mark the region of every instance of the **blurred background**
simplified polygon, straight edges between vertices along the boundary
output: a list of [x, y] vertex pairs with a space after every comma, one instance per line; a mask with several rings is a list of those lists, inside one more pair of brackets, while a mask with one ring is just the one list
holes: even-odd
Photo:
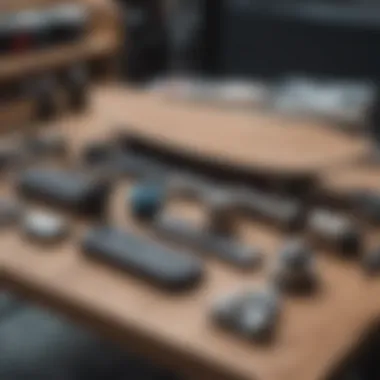
[[370, 106], [375, 101], [380, 72], [379, 66], [380, 54], [377, 47], [380, 36], [380, 5], [377, 1], [343, 0], [296, 0], [292, 1], [238, 0], [148, 1], [118, 0], [124, 12], [125, 44], [122, 66], [123, 77], [127, 82], [161, 91], [173, 98], [181, 97], [194, 101], [206, 101], [218, 104], [251, 109], [258, 107], [297, 116], [303, 115], [323, 118], [342, 126], [357, 130], [368, 124], [368, 119], [364, 119]]
[[[343, 0], [296, 0], [292, 1], [230, 0], [213, 1], [209, 0], [175, 0], [163, 2], [144, 0], [139, 1], [127, 0], [118, 0], [125, 11], [125, 25], [130, 44], [127, 54], [129, 58], [125, 73], [127, 78], [143, 81], [165, 74], [173, 70], [185, 74], [217, 79], [229, 78], [274, 80], [289, 75], [301, 75], [328, 79], [355, 80], [377, 79], [379, 75], [379, 56], [376, 48], [379, 35], [379, 5], [377, 1]], [[142, 67], [136, 64], [138, 60], [149, 56], [150, 67]], [[136, 66], [141, 68], [141, 72], [137, 72]]]
[[[376, 143], [379, 135], [378, 88], [380, 81], [380, 2], [374, 0], [109, 0], [117, 4], [120, 10], [119, 19], [122, 44], [117, 57], [118, 76], [117, 80], [120, 84], [158, 93], [177, 101], [204, 102], [233, 109], [243, 109], [249, 112], [259, 108], [267, 112], [277, 112], [290, 117], [317, 118], [332, 121], [334, 126], [356, 133], [369, 129]], [[33, 306], [10, 294], [0, 296], [0, 380], [36, 379], [40, 380], [149, 379], [176, 379], [176, 375], [155, 367], [141, 358], [136, 358], [107, 342], [55, 315]], [[368, 380], [380, 378], [379, 333], [372, 332], [360, 352], [334, 374], [331, 380]], [[20, 38], [15, 45], [9, 46], [9, 34], [21, 19], [16, 17], [12, 23], [7, 14], [0, 14], [0, 68], [10, 49], [23, 49], [30, 41]], [[56, 31], [58, 38], [72, 38], [79, 30], [72, 27], [63, 31]], [[47, 49], [52, 34], [44, 35], [40, 29], [40, 45]], [[10, 96], [11, 89], [4, 83], [0, 89], [0, 100]], [[43, 25], [43, 18], [34, 25]]]

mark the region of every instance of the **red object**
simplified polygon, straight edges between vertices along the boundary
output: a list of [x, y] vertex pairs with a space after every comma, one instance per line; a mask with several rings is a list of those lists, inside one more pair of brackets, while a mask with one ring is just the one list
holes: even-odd
[[20, 34], [18, 35], [17, 35], [12, 39], [11, 48], [12, 51], [21, 52], [19, 51], [24, 51], [30, 48], [32, 44], [32, 39], [30, 35], [26, 34]]

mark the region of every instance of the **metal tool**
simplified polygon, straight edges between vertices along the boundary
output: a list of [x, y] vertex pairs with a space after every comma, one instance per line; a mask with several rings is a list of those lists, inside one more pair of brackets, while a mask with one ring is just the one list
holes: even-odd
[[183, 290], [193, 287], [201, 281], [203, 274], [203, 267], [201, 261], [188, 255], [178, 252], [176, 252], [154, 242], [134, 235], [128, 232], [110, 227], [98, 227], [90, 230], [85, 237], [82, 244], [82, 248], [88, 257], [100, 260], [113, 266], [127, 271], [133, 274], [141, 276], [155, 284], [161, 287], [172, 290]]
[[280, 312], [279, 298], [275, 291], [271, 289], [249, 289], [247, 290], [225, 296], [220, 299], [213, 305], [212, 312], [213, 319], [219, 324], [236, 332], [246, 338], [258, 341], [265, 341], [272, 337], [275, 329]]
[[311, 249], [305, 241], [301, 239], [292, 239], [286, 243], [280, 252], [279, 255], [274, 272], [274, 280], [281, 290], [290, 291], [309, 291], [315, 289], [317, 282], [316, 264], [314, 255]]
[[26, 214], [22, 222], [22, 229], [25, 235], [32, 240], [44, 243], [57, 243], [63, 240], [67, 237], [69, 230], [69, 225], [67, 221], [62, 217], [58, 215], [44, 212], [38, 212], [34, 211]]
[[337, 250], [347, 255], [358, 253], [361, 249], [363, 237], [362, 238], [362, 233], [358, 225], [343, 215], [326, 209], [317, 209], [310, 214], [307, 223], [307, 231], [315, 243], [324, 245]]
[[59, 207], [78, 213], [89, 216], [99, 217], [104, 215], [106, 208], [111, 188], [111, 181], [96, 178], [92, 175], [76, 171], [40, 168], [42, 169], [30, 169], [20, 175], [16, 184], [18, 192], [23, 196], [32, 199], [48, 203], [52, 206]]
[[245, 245], [231, 238], [212, 233], [206, 229], [199, 228], [187, 221], [165, 215], [158, 215], [153, 222], [153, 229], [161, 236], [184, 245], [198, 251], [206, 252], [220, 259], [243, 269], [251, 269], [256, 267], [262, 263], [262, 253], [257, 247]]

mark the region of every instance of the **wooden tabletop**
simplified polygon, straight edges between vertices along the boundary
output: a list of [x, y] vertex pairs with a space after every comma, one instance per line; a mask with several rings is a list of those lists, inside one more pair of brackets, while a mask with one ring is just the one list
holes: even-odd
[[[81, 255], [77, 244], [88, 223], [73, 221], [73, 235], [70, 240], [54, 248], [45, 249], [26, 242], [16, 230], [3, 232], [0, 242], [0, 277], [6, 286], [58, 310], [116, 340], [129, 348], [195, 379], [264, 380], [319, 380], [335, 367], [352, 349], [380, 312], [380, 301], [376, 302], [380, 289], [380, 279], [369, 279], [362, 272], [357, 262], [346, 262], [327, 252], [317, 251], [317, 266], [321, 281], [321, 290], [313, 296], [303, 298], [283, 297], [279, 327], [274, 342], [266, 347], [247, 342], [214, 326], [209, 317], [210, 306], [216, 297], [244, 287], [267, 282], [276, 255], [286, 237], [281, 233], [252, 221], [240, 220], [238, 233], [244, 241], [260, 246], [265, 254], [265, 267], [257, 272], [245, 273], [212, 259], [206, 260], [206, 279], [199, 288], [182, 295], [168, 295], [133, 277], [89, 261]], [[192, 150], [194, 154], [209, 154], [241, 164], [285, 170], [318, 169], [347, 160], [362, 152], [363, 145], [320, 126], [316, 133], [311, 126], [278, 125], [265, 117], [238, 115], [168, 104], [153, 97], [108, 87], [95, 93], [93, 107], [83, 117], [62, 119], [54, 126], [63, 130], [71, 140], [74, 152], [89, 140], [107, 136], [112, 125], [122, 123], [150, 137], [162, 137], [164, 143], [169, 143]], [[130, 186], [120, 181], [110, 205], [112, 223], [140, 234], [150, 234], [135, 224], [124, 208], [125, 195]], [[174, 213], [191, 213], [195, 208], [182, 203], [171, 204]], [[327, 154], [320, 154], [320, 144], [329, 147], [333, 157], [326, 159]], [[3, 192], [10, 192], [4, 185]]]
[[224, 162], [237, 164], [267, 173], [292, 175], [316, 175], [323, 170], [354, 160], [363, 155], [367, 148], [367, 142], [333, 129], [326, 124], [315, 122], [296, 121], [277, 116], [256, 112], [225, 111], [206, 106], [198, 106], [181, 102], [173, 102], [158, 95], [149, 95], [112, 88], [108, 91], [102, 89], [102, 95], [95, 100], [103, 107], [108, 123], [127, 126], [130, 131], [146, 137], [158, 139], [169, 147], [173, 146]]
[[359, 162], [354, 165], [344, 165], [340, 168], [336, 168], [330, 171], [325, 172], [322, 178], [321, 185], [324, 190], [337, 194], [345, 195], [359, 190], [369, 190], [380, 191], [380, 163], [370, 162]]

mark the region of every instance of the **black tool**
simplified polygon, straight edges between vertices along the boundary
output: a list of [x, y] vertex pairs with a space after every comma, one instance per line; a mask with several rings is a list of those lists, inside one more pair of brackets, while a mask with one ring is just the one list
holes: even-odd
[[231, 217], [236, 212], [242, 212], [254, 217], [261, 219], [288, 229], [296, 228], [301, 226], [304, 220], [305, 211], [301, 202], [295, 200], [274, 195], [267, 194], [259, 190], [250, 188], [228, 188], [220, 189], [221, 184], [211, 182], [199, 177], [189, 175], [187, 176], [172, 176], [167, 182], [167, 187], [170, 194], [175, 194], [189, 196], [200, 200], [210, 208], [211, 220], [212, 229], [222, 232], [230, 231], [233, 227], [233, 221]]
[[159, 235], [189, 247], [193, 249], [211, 253], [216, 257], [237, 266], [241, 268], [250, 269], [259, 265], [262, 260], [261, 252], [255, 247], [246, 246], [230, 238], [221, 236], [213, 233], [205, 229], [200, 229], [188, 222], [175, 218], [171, 218], [167, 216], [159, 215], [155, 220], [153, 224], [154, 229]]
[[359, 191], [352, 195], [352, 199], [354, 206], [357, 211], [371, 222], [380, 223], [380, 194], [373, 191], [366, 191], [362, 190], [364, 191]]
[[206, 179], [202, 176], [184, 172], [179, 172], [175, 173], [171, 173], [167, 180], [166, 185], [166, 190], [169, 197], [178, 197], [190, 199], [202, 200], [206, 200], [207, 204], [207, 198], [212, 191], [219, 185], [214, 183], [216, 182], [211, 183], [211, 181]]
[[114, 147], [107, 142], [103, 141], [93, 141], [85, 146], [81, 153], [81, 161], [87, 166], [96, 166], [105, 164], [110, 162], [114, 155]]
[[168, 176], [168, 167], [142, 155], [127, 151], [123, 152], [116, 145], [98, 142], [94, 142], [83, 150], [82, 155], [82, 159], [85, 165], [89, 165], [93, 167], [101, 167], [114, 173], [118, 173], [119, 176], [137, 179], [156, 179], [163, 183]]
[[56, 78], [52, 75], [46, 75], [31, 83], [32, 87], [33, 97], [34, 98], [36, 107], [35, 111], [35, 115], [38, 120], [46, 120], [51, 118], [56, 115], [58, 109], [57, 98], [57, 86], [58, 86]]
[[267, 342], [273, 335], [277, 322], [280, 311], [278, 296], [273, 290], [263, 290], [251, 289], [239, 293], [226, 296], [218, 300], [215, 304], [212, 311], [213, 317], [217, 323], [234, 331], [240, 334], [246, 338], [261, 342]]
[[207, 201], [209, 222], [209, 228], [211, 232], [217, 235], [228, 236], [233, 235], [235, 231], [236, 224], [236, 220], [235, 216], [238, 209], [236, 199], [235, 201], [234, 196], [227, 191], [223, 190], [219, 191], [215, 188], [214, 191], [210, 191]]
[[45, 133], [39, 135], [26, 138], [24, 145], [27, 152], [31, 154], [34, 157], [45, 157], [52, 156], [61, 157], [65, 156], [68, 152], [68, 146], [67, 141], [64, 135], [60, 133], [45, 132]]
[[173, 290], [178, 290], [187, 289], [193, 287], [202, 279], [203, 269], [201, 262], [193, 257], [170, 250], [163, 246], [136, 236], [130, 233], [110, 227], [98, 227], [89, 231], [85, 237], [82, 246], [85, 253], [90, 257], [104, 261], [119, 268], [141, 276], [162, 287]]
[[115, 154], [114, 158], [111, 160], [111, 164], [118, 169], [120, 173], [124, 175], [141, 179], [152, 178], [160, 179], [161, 182], [168, 176], [169, 170], [167, 166], [163, 164], [158, 163], [151, 159], [142, 155], [131, 152], [124, 152], [119, 154]]
[[266, 220], [282, 227], [291, 229], [299, 227], [303, 223], [304, 213], [304, 208], [300, 202], [290, 199], [283, 198], [278, 196], [265, 194], [265, 193], [258, 190], [248, 189], [238, 189], [234, 194], [236, 201], [240, 206], [241, 210], [259, 218]]
[[309, 216], [307, 224], [307, 230], [309, 235], [315, 243], [331, 248], [335, 249], [347, 256], [351, 256], [357, 254], [362, 247], [363, 239], [362, 233], [358, 225], [345, 216], [329, 210], [321, 209], [316, 209]]
[[68, 96], [68, 103], [71, 109], [76, 111], [80, 111], [86, 108], [88, 101], [88, 81], [89, 81], [87, 69], [84, 65], [76, 65], [70, 68], [69, 68], [65, 76], [65, 88], [67, 92]]
[[95, 217], [99, 217], [104, 215], [110, 191], [110, 181], [98, 179], [83, 173], [71, 171], [48, 169], [30, 169], [20, 176], [17, 183], [17, 189], [21, 195], [29, 198], [48, 203], [54, 206], [62, 207], [68, 210]]
[[276, 268], [275, 267], [274, 278], [275, 282], [279, 287], [282, 290], [294, 292], [309, 292], [316, 289], [317, 282], [316, 267], [313, 253], [310, 247], [302, 239], [292, 239], [286, 243], [280, 253]]

